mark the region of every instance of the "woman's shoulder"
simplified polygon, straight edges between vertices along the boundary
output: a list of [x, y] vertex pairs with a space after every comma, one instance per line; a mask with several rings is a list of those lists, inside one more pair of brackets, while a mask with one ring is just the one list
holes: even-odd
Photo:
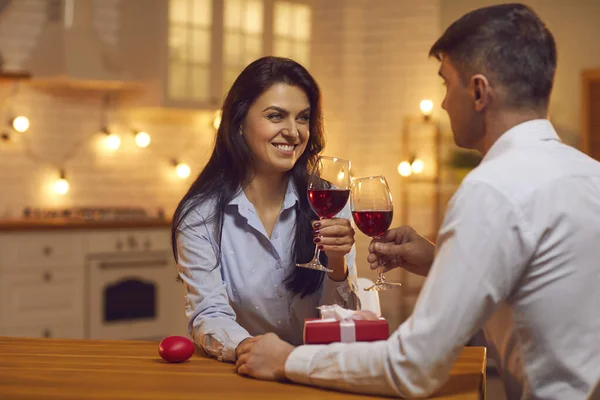
[[218, 200], [215, 196], [206, 197], [200, 196], [196, 196], [189, 199], [183, 204], [182, 209], [181, 227], [201, 224], [202, 225], [212, 225], [215, 214], [216, 213]]

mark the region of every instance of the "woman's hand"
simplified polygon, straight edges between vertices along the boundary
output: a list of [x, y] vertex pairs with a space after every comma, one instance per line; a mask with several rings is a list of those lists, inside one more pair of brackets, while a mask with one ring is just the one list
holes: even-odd
[[355, 242], [355, 232], [351, 225], [349, 220], [344, 218], [332, 218], [314, 221], [312, 225], [313, 229], [314, 243], [331, 258], [337, 258], [342, 257], [350, 252]]
[[355, 232], [349, 220], [344, 218], [333, 218], [313, 221], [313, 233], [314, 237], [313, 242], [323, 251], [325, 251], [328, 257], [328, 267], [334, 271], [328, 274], [330, 278], [335, 281], [342, 281], [346, 279], [347, 273], [347, 267], [344, 256], [350, 252], [355, 242]]

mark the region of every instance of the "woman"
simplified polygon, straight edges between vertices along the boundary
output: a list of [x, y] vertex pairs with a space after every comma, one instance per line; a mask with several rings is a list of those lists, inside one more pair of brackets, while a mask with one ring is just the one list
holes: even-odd
[[[292, 60], [266, 56], [250, 64], [235, 81], [224, 102], [221, 122], [211, 158], [178, 206], [173, 220], [173, 246], [179, 274], [184, 283], [186, 311], [190, 332], [196, 343], [208, 353], [224, 361], [236, 361], [238, 344], [256, 335], [273, 332], [290, 343], [301, 344], [304, 318], [318, 317], [317, 305], [337, 303], [347, 308], [357, 308], [358, 301], [355, 294], [354, 235], [347, 209], [339, 213], [341, 217], [318, 221], [308, 202], [306, 194], [309, 173], [324, 145], [320, 89], [311, 75], [300, 65]], [[329, 273], [295, 267], [296, 263], [311, 260], [315, 245], [322, 246], [323, 262], [335, 272]]]

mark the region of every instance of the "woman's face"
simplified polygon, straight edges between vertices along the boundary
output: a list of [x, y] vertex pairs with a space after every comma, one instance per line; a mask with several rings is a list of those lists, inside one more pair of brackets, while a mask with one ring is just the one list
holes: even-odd
[[262, 173], [286, 172], [292, 169], [298, 159], [305, 150], [310, 134], [309, 130], [310, 104], [307, 95], [301, 88], [278, 82], [262, 93], [250, 107], [241, 127], [241, 133], [254, 158], [254, 166], [255, 172]]

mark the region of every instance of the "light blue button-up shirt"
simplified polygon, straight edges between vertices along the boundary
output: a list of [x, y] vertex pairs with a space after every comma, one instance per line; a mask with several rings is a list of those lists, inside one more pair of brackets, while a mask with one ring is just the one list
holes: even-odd
[[[207, 201], [192, 210], [185, 219], [177, 237], [178, 261], [178, 274], [184, 280], [186, 313], [189, 319], [189, 330], [196, 343], [208, 353], [224, 361], [235, 361], [235, 350], [240, 342], [247, 337], [273, 332], [288, 342], [297, 345], [302, 344], [304, 319], [318, 317], [318, 306], [324, 304], [338, 304], [347, 308], [357, 309], [355, 254], [354, 248], [345, 258], [349, 271], [347, 281], [336, 282], [326, 277], [320, 290], [306, 297], [294, 296], [286, 288], [284, 280], [296, 268], [291, 246], [295, 233], [296, 208], [298, 193], [291, 179], [286, 191], [281, 211], [270, 238], [267, 233], [252, 204], [241, 189], [227, 206], [224, 217], [221, 241], [221, 263], [216, 267], [218, 243], [214, 235], [214, 222], [205, 223], [215, 207], [215, 201]], [[337, 217], [351, 218], [348, 205]]]

